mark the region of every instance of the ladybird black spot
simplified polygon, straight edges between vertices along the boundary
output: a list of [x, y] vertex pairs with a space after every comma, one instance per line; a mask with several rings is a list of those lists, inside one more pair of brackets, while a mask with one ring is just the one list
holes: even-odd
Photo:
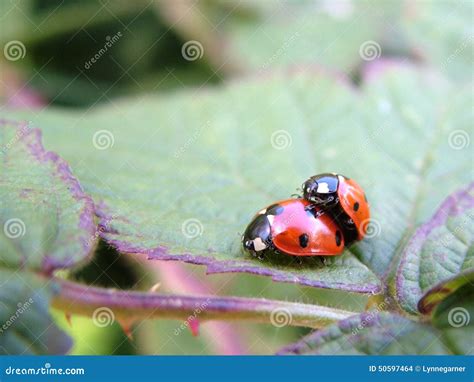
[[336, 238], [336, 245], [339, 246], [341, 245], [341, 239], [342, 241], [341, 233], [340, 231], [336, 231], [335, 240]]
[[353, 208], [353, 210], [357, 212], [359, 208], [359, 203], [357, 202], [355, 202]]
[[278, 215], [282, 213], [284, 209], [281, 205], [278, 204], [274, 204], [267, 208], [266, 213], [268, 215]]
[[307, 234], [306, 233], [299, 236], [299, 243], [302, 248], [306, 248], [308, 244], [309, 240], [309, 238]]

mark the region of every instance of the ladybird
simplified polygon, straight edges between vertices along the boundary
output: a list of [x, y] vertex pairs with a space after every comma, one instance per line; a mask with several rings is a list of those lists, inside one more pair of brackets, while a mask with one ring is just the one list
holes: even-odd
[[369, 206], [366, 195], [361, 187], [353, 180], [339, 174], [333, 173], [325, 173], [310, 177], [302, 186], [303, 194], [303, 198], [328, 212], [341, 227], [347, 246], [355, 241], [360, 240], [365, 236], [370, 216]]
[[336, 222], [322, 209], [309, 201], [302, 198], [295, 198], [277, 202], [258, 212], [247, 227], [242, 238], [242, 242], [244, 249], [254, 255], [262, 256], [269, 252], [275, 252], [295, 256], [328, 256], [341, 254], [345, 245], [343, 233]]

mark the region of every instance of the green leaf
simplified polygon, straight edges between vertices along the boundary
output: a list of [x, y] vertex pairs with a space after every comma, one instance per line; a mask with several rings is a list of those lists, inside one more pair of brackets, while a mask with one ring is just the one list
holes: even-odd
[[[151, 259], [178, 260], [207, 265], [209, 272], [247, 272], [271, 276], [276, 280], [359, 292], [380, 291], [380, 282], [366, 266], [382, 277], [388, 269], [400, 241], [416, 223], [427, 218], [442, 198], [469, 178], [470, 162], [465, 154], [467, 148], [456, 150], [450, 146], [450, 134], [457, 129], [470, 129], [469, 108], [470, 91], [462, 92], [408, 67], [399, 66], [396, 71], [391, 67], [377, 72], [363, 89], [356, 91], [345, 83], [306, 72], [278, 73], [262, 79], [253, 79], [214, 90], [129, 100], [83, 113], [51, 109], [27, 118], [43, 129], [46, 143], [68, 160], [86, 190], [95, 199], [103, 238], [123, 252], [148, 254]], [[262, 262], [241, 252], [240, 236], [253, 215], [262, 208], [278, 200], [288, 198], [308, 176], [327, 171], [340, 172], [355, 179], [366, 189], [374, 221], [367, 239], [346, 251], [343, 256], [330, 258], [324, 266], [316, 258], [300, 265], [287, 257]], [[15, 113], [16, 119], [26, 115]]]
[[450, 344], [457, 354], [473, 354], [474, 350], [473, 342], [474, 336], [474, 284], [470, 282], [461, 287], [454, 293], [450, 295], [437, 306], [433, 315], [433, 324], [443, 331], [443, 338], [445, 342]]
[[[374, 168], [376, 175], [370, 177], [368, 196], [373, 205], [372, 214], [379, 232], [375, 242], [367, 240], [360, 244], [361, 258], [377, 272], [387, 278], [390, 271], [394, 269], [398, 260], [394, 255], [404, 238], [413, 233], [415, 227], [428, 219], [446, 196], [472, 180], [471, 175], [472, 165], [469, 159], [469, 145], [472, 138], [471, 107], [473, 96], [470, 91], [459, 91], [442, 83], [441, 79], [428, 73], [415, 72], [402, 65], [383, 61], [367, 67], [367, 97], [363, 100], [365, 112], [369, 113], [367, 124], [372, 127], [364, 140], [364, 155], [353, 155], [354, 160], [359, 160], [358, 166], [365, 169]], [[445, 102], [447, 96], [451, 103]], [[409, 95], [405, 89], [410, 89]]]
[[44, 150], [41, 142], [39, 130], [30, 128], [27, 124], [17, 124], [0, 120], [0, 297], [0, 354], [52, 353], [65, 353], [71, 346], [71, 340], [53, 324], [48, 313], [48, 301], [55, 292], [55, 284], [48, 281], [44, 276], [50, 276], [57, 269], [69, 268], [87, 260], [97, 238], [93, 215], [93, 203], [82, 191], [77, 181], [72, 175], [66, 163], [55, 154]]
[[[397, 273], [395, 283], [397, 299], [402, 308], [411, 313], [418, 313], [418, 303], [425, 293], [433, 295], [428, 305], [424, 310], [431, 310], [433, 305], [452, 289], [468, 281], [468, 275], [474, 271], [474, 182], [466, 188], [453, 194], [440, 207], [434, 216], [417, 230], [403, 251]], [[425, 299], [424, 304], [428, 303]]]
[[377, 312], [373, 311], [354, 316], [313, 333], [294, 344], [288, 346], [281, 350], [278, 354], [318, 354], [333, 355], [337, 354], [370, 355], [439, 354], [451, 354], [450, 350], [440, 339], [441, 333], [427, 324], [418, 323], [397, 315], [385, 312]]
[[469, 1], [461, 1], [456, 3], [445, 1], [390, 2], [384, 1], [376, 3], [363, 0], [351, 3], [278, 2], [266, 1], [254, 18], [229, 18], [222, 26], [229, 38], [228, 48], [234, 61], [240, 64], [245, 68], [260, 71], [275, 67], [310, 65], [314, 68], [320, 66], [347, 73], [352, 73], [359, 67], [380, 57], [388, 58], [395, 56], [411, 60], [421, 61], [455, 81], [470, 81], [472, 77], [472, 46], [474, 33], [472, 23], [473, 3]]
[[55, 292], [55, 283], [49, 283], [44, 279], [30, 272], [0, 269], [0, 355], [13, 354], [17, 355], [36, 354], [64, 354], [73, 346], [70, 338], [55, 325], [48, 312], [50, 296]]
[[[451, 294], [436, 307], [432, 319], [432, 326], [428, 323], [417, 322], [394, 314], [375, 310], [356, 315], [308, 335], [298, 342], [281, 349], [280, 354], [364, 354], [373, 355], [430, 354], [472, 354], [474, 349], [472, 343], [474, 323], [474, 284], [471, 282], [464, 285]], [[390, 303], [390, 297], [377, 306], [378, 310], [382, 309]]]
[[418, 308], [420, 312], [425, 314], [431, 312], [434, 307], [445, 298], [461, 287], [468, 283], [474, 283], [474, 271], [468, 271], [466, 272], [462, 272], [455, 276], [447, 280], [445, 280], [428, 290], [418, 303]]
[[[363, 62], [363, 56], [373, 60], [381, 55], [380, 29], [384, 8], [363, 1], [355, 4], [327, 4], [323, 6], [314, 3], [270, 2], [263, 4], [260, 14], [253, 18], [246, 20], [231, 18], [223, 26], [229, 39], [229, 48], [235, 60], [247, 69], [263, 71], [271, 68], [300, 65], [319, 65], [336, 70], [349, 72]], [[365, 51], [366, 57], [360, 54], [360, 50]]]
[[419, 2], [408, 4], [407, 9], [400, 21], [400, 27], [401, 33], [408, 43], [413, 52], [451, 78], [457, 81], [472, 81], [472, 55], [474, 32], [472, 21], [472, 16], [474, 9], [472, 1], [460, 1], [455, 3], [447, 1]]
[[54, 153], [45, 151], [42, 145], [39, 129], [32, 129], [26, 124], [16, 124], [0, 120], [0, 145], [2, 157], [0, 164], [0, 221], [1, 225], [0, 238], [0, 264], [9, 268], [24, 268], [48, 273], [56, 269], [69, 268], [85, 261], [95, 243], [96, 231], [93, 219], [93, 204], [90, 198], [85, 195], [76, 179], [71, 174], [67, 164]]

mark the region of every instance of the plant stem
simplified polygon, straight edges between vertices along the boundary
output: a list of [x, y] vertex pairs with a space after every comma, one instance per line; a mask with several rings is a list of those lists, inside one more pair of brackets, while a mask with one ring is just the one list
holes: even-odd
[[126, 291], [93, 287], [68, 281], [55, 279], [59, 286], [59, 293], [53, 297], [52, 306], [63, 311], [68, 314], [77, 314], [92, 317], [95, 311], [103, 306], [112, 310], [115, 320], [121, 323], [129, 323], [140, 320], [157, 318], [187, 320], [196, 319], [200, 321], [211, 320], [245, 320], [260, 323], [271, 323], [275, 326], [298, 326], [314, 328], [320, 328], [329, 324], [349, 317], [357, 313], [338, 309], [314, 305], [273, 300], [250, 298], [232, 297], [168, 295], [150, 292]]

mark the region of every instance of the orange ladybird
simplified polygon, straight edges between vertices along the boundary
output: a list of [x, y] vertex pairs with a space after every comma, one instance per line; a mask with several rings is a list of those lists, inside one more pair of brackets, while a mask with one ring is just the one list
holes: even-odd
[[344, 236], [346, 245], [349, 245], [355, 241], [360, 240], [365, 236], [370, 217], [370, 211], [368, 202], [365, 194], [362, 188], [353, 180], [339, 174], [333, 173], [326, 173], [313, 176], [302, 185], [304, 198], [325, 211], [331, 215], [341, 228]]
[[341, 254], [345, 244], [341, 229], [331, 216], [322, 209], [309, 201], [301, 198], [280, 201], [258, 212], [245, 230], [242, 240], [244, 249], [254, 255], [260, 256], [273, 251], [295, 256], [328, 256]]

